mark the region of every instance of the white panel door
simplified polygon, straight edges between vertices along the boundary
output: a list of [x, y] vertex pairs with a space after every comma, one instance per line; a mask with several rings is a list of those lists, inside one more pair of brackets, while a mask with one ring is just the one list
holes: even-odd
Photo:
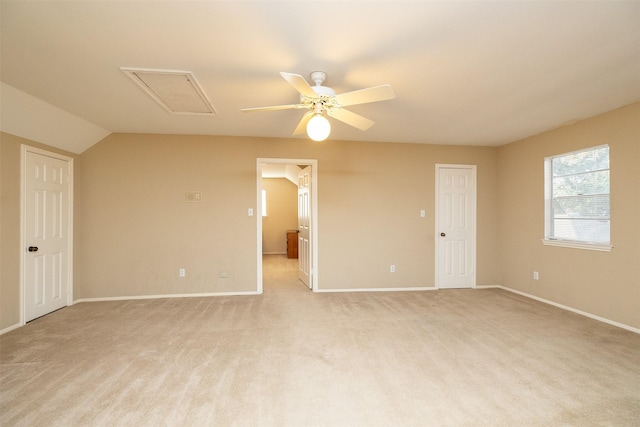
[[25, 248], [23, 280], [24, 292], [24, 317], [26, 322], [61, 308], [68, 304], [71, 271], [70, 246], [71, 178], [71, 160], [51, 157], [46, 155], [26, 150], [24, 154], [24, 238]]
[[437, 216], [436, 223], [436, 287], [441, 288], [468, 288], [475, 287], [475, 268], [476, 184], [475, 180], [476, 170], [475, 166], [436, 165], [437, 194], [436, 201]]
[[311, 271], [311, 253], [310, 234], [311, 212], [311, 166], [307, 166], [299, 172], [298, 177], [298, 249], [299, 279], [303, 282], [310, 288], [312, 288]]

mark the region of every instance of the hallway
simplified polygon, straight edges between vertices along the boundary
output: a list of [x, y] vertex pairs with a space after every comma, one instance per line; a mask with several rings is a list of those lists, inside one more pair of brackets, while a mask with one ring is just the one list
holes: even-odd
[[263, 293], [286, 292], [311, 292], [298, 277], [298, 259], [290, 259], [285, 255], [263, 255]]

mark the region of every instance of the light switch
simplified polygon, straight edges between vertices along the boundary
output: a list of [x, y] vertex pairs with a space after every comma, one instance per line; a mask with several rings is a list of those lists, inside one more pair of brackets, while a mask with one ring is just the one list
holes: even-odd
[[426, 216], [426, 211], [424, 210], [420, 210], [420, 216], [421, 218], [425, 218]]
[[249, 217], [253, 216], [254, 212], [255, 211], [251, 208], [249, 208], [248, 211], [248, 216], [251, 216]]

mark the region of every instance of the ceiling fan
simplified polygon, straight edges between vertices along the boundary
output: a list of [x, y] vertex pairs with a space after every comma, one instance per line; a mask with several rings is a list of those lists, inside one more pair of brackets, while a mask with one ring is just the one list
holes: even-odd
[[371, 127], [375, 122], [343, 108], [348, 106], [393, 99], [395, 95], [390, 85], [386, 84], [359, 90], [338, 94], [332, 89], [322, 85], [326, 78], [326, 73], [322, 71], [313, 71], [310, 76], [315, 85], [311, 86], [301, 75], [283, 72], [279, 73], [290, 85], [300, 93], [300, 103], [284, 105], [240, 109], [244, 112], [265, 111], [292, 109], [309, 109], [303, 116], [293, 133], [295, 135], [302, 134], [306, 131], [310, 138], [317, 141], [321, 141], [327, 138], [330, 132], [330, 125], [324, 114], [364, 131]]

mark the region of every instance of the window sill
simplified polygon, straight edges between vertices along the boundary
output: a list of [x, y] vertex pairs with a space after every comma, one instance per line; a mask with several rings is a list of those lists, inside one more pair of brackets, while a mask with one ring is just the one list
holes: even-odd
[[587, 243], [570, 241], [561, 240], [557, 240], [541, 239], [543, 245], [547, 246], [551, 246], [572, 248], [597, 251], [610, 252], [613, 247], [612, 245], [604, 244]]

